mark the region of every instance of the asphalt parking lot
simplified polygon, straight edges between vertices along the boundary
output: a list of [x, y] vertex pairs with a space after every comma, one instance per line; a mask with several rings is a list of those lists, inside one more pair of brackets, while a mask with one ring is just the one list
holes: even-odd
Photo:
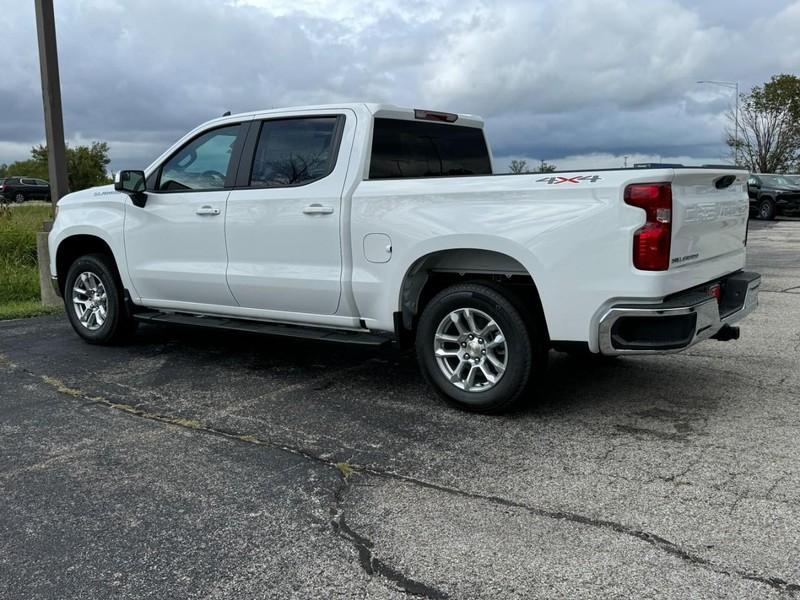
[[423, 386], [412, 354], [173, 328], [141, 327], [131, 347], [107, 348], [84, 345], [61, 316], [0, 323], [0, 598], [400, 598], [412, 595], [436, 598], [674, 598], [800, 598], [800, 222], [751, 223], [749, 267], [764, 274], [760, 309], [744, 322], [739, 342], [706, 342], [685, 353], [666, 357], [627, 358], [600, 365], [553, 353], [545, 398], [534, 408], [498, 418], [463, 414], [444, 405]]

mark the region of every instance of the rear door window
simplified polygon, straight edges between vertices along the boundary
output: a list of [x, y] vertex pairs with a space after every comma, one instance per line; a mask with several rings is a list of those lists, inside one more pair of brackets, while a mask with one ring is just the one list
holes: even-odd
[[482, 129], [455, 125], [395, 119], [375, 118], [369, 179], [435, 177], [440, 176], [491, 175], [491, 162]]
[[337, 116], [279, 119], [263, 122], [257, 144], [249, 183], [250, 187], [283, 187], [307, 184], [324, 178], [331, 172], [336, 159]]

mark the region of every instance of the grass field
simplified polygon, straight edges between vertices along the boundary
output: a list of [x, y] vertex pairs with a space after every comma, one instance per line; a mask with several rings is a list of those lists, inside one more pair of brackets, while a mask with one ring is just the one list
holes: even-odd
[[0, 320], [52, 313], [60, 309], [41, 306], [37, 263], [36, 232], [41, 230], [42, 222], [52, 217], [52, 209], [49, 204], [39, 203], [6, 206], [0, 208]]

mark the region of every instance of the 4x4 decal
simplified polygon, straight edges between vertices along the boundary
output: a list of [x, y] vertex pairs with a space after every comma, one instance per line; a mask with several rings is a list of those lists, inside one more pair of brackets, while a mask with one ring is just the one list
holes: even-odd
[[545, 182], [548, 184], [556, 184], [569, 183], [578, 184], [584, 181], [587, 181], [593, 183], [603, 178], [598, 175], [588, 175], [584, 176], [566, 177], [559, 176], [547, 177], [536, 180], [539, 182]]

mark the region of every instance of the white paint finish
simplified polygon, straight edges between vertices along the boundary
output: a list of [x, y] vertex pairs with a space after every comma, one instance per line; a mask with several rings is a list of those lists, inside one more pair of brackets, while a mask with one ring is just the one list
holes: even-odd
[[[342, 271], [341, 236], [341, 198], [357, 123], [355, 112], [351, 110], [320, 110], [315, 116], [346, 115], [339, 153], [334, 170], [324, 178], [303, 186], [232, 190], [228, 203], [226, 234], [229, 259], [227, 274], [228, 285], [239, 304], [243, 307], [314, 314], [335, 314], [339, 304]], [[269, 117], [284, 116], [279, 112]]]
[[[629, 183], [670, 181], [676, 176], [673, 169], [597, 172], [601, 179], [596, 182], [549, 184], [542, 174], [371, 181], [361, 183], [353, 196], [351, 220], [354, 240], [379, 228], [392, 234], [394, 259], [388, 264], [374, 264], [364, 260], [354, 262], [353, 287], [360, 314], [376, 329], [392, 330], [392, 313], [398, 310], [402, 282], [408, 268], [419, 258], [432, 252], [457, 248], [475, 248], [507, 254], [525, 266], [539, 289], [551, 339], [585, 341], [592, 339], [595, 311], [611, 299], [641, 299], [649, 302], [744, 267], [744, 252], [740, 250], [703, 261], [699, 265], [662, 272], [645, 272], [634, 269], [631, 258], [633, 232], [645, 222], [643, 210], [623, 204], [623, 190]], [[572, 178], [586, 173], [558, 173], [559, 177]], [[677, 203], [676, 210], [680, 215], [683, 206]]]
[[[236, 302], [228, 287], [225, 276], [227, 257], [225, 242], [225, 225], [226, 207], [229, 190], [214, 191], [172, 192], [166, 193], [148, 192], [146, 206], [140, 208], [128, 203], [126, 207], [125, 240], [128, 272], [138, 294], [145, 302], [162, 301], [195, 302], [212, 305], [233, 306]], [[217, 210], [219, 214], [197, 214], [206, 207]]]
[[363, 243], [363, 251], [365, 259], [369, 262], [376, 263], [386, 263], [391, 259], [392, 251], [391, 239], [388, 235], [381, 233], [372, 233], [364, 236]]
[[[651, 302], [744, 267], [744, 218], [725, 208], [712, 218], [713, 206], [747, 205], [743, 171], [670, 169], [598, 171], [599, 180], [548, 184], [549, 175], [489, 176], [367, 181], [372, 118], [375, 113], [411, 118], [412, 110], [380, 105], [351, 104], [258, 112], [217, 119], [189, 133], [147, 170], [151, 171], [178, 146], [204, 129], [247, 119], [353, 111], [359, 125], [344, 135], [334, 177], [307, 186], [277, 190], [236, 190], [215, 219], [228, 219], [228, 245], [235, 253], [227, 267], [229, 281], [249, 307], [232, 306], [223, 289], [209, 293], [206, 284], [217, 289], [223, 269], [215, 251], [218, 237], [195, 233], [186, 214], [159, 230], [155, 222], [152, 231], [134, 207], [127, 205], [132, 227], [166, 255], [189, 266], [159, 266], [157, 270], [177, 272], [191, 282], [171, 291], [185, 299], [152, 298], [134, 289], [141, 303], [158, 308], [337, 327], [357, 327], [361, 318], [372, 329], [393, 331], [393, 313], [400, 309], [401, 286], [408, 270], [419, 258], [441, 250], [475, 249], [501, 253], [521, 263], [538, 286], [552, 339], [586, 341], [596, 350], [597, 316], [616, 302]], [[699, 257], [664, 272], [642, 272], [632, 267], [632, 233], [644, 223], [644, 210], [624, 204], [622, 191], [629, 183], [672, 182], [674, 199], [673, 258], [697, 251]], [[99, 229], [118, 257], [124, 254], [121, 236], [122, 204], [116, 195], [97, 204], [98, 221], [90, 210], [92, 189], [65, 197], [51, 237], [51, 249], [71, 231]], [[389, 262], [370, 262], [364, 236], [377, 233], [391, 236], [392, 254]], [[712, 188], [711, 180], [732, 173], [739, 181], [725, 191]], [[335, 208], [332, 214], [303, 214], [303, 207], [316, 203]], [[147, 284], [164, 296], [163, 281], [145, 270]], [[176, 231], [192, 246], [178, 251]], [[557, 173], [552, 176], [570, 179], [587, 173]], [[132, 281], [121, 262], [123, 280], [129, 287]], [[471, 117], [463, 121], [480, 127], [480, 121]], [[270, 206], [264, 192], [272, 193]]]
[[671, 252], [671, 260], [688, 260], [673, 264], [672, 268], [689, 268], [691, 263], [706, 261], [730, 253], [742, 251], [749, 212], [749, 205], [745, 175], [740, 174], [735, 182], [726, 188], [719, 190], [714, 187], [714, 181], [725, 174], [718, 171], [710, 170], [699, 171], [678, 169], [672, 182], [673, 208], [673, 234]]
[[121, 266], [120, 273], [124, 286], [135, 293], [125, 267], [125, 257], [123, 233], [125, 204], [131, 202], [126, 195], [115, 192], [112, 185], [108, 185], [81, 191], [64, 197], [58, 204], [59, 209], [57, 217], [48, 236], [48, 242], [50, 250], [50, 272], [54, 277], [57, 273], [56, 268], [57, 248], [67, 238], [78, 235], [90, 235], [103, 240], [111, 249], [117, 264]]

